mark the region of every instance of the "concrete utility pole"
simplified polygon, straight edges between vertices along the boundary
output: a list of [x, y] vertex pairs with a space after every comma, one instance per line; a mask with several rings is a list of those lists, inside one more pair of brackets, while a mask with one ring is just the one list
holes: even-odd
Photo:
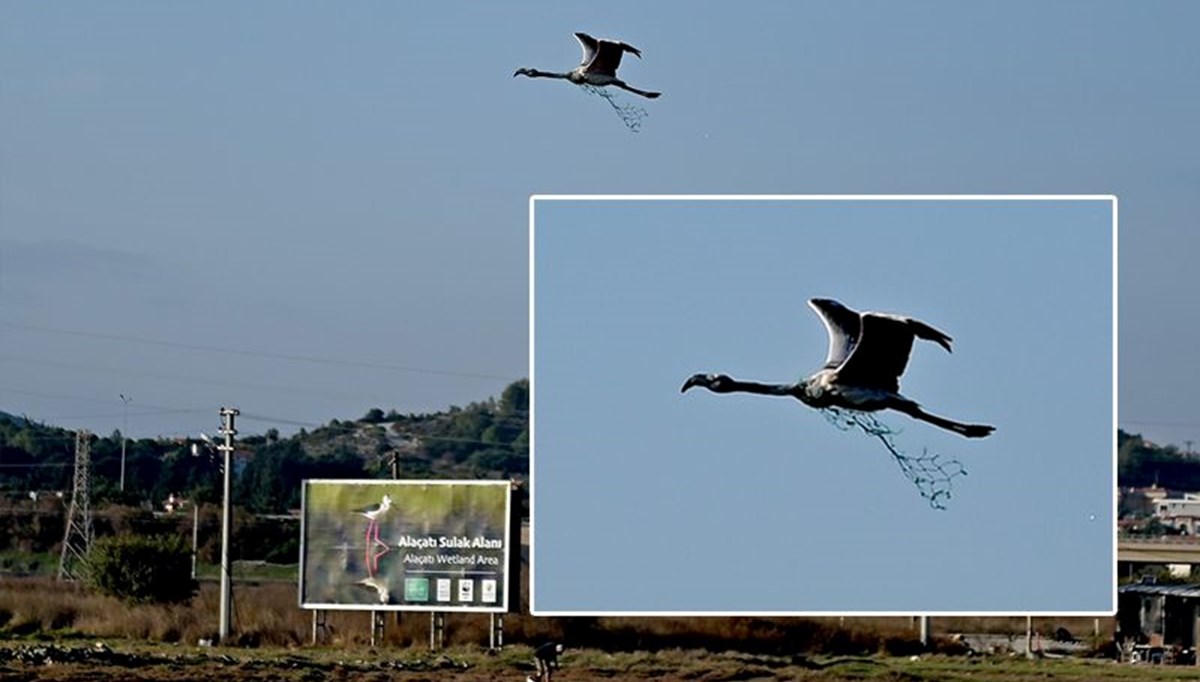
[[122, 437], [121, 446], [120, 483], [120, 491], [124, 493], [125, 489], [126, 456], [127, 430], [128, 419], [127, 416], [129, 402], [131, 402], [131, 397], [128, 397], [123, 394], [118, 394], [123, 403], [123, 424], [121, 433]]
[[193, 580], [197, 579], [198, 557], [198, 520], [199, 506], [193, 497], [192, 503], [193, 511], [192, 557], [191, 577]]
[[234, 419], [240, 412], [235, 408], [221, 407], [219, 413], [222, 419], [222, 426], [219, 432], [223, 437], [223, 442], [216, 447], [224, 453], [223, 475], [222, 554], [221, 558], [219, 628], [219, 643], [225, 644], [231, 628], [231, 571], [229, 550], [231, 530], [231, 497], [233, 438], [237, 432], [234, 426]]

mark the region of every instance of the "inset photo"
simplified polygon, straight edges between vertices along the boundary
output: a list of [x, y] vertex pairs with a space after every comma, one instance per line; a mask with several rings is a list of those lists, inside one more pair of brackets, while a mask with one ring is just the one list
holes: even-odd
[[531, 609], [537, 615], [1110, 614], [1115, 610], [1116, 336], [1117, 198], [1109, 195], [857, 196], [587, 196], [541, 195], [531, 197]]

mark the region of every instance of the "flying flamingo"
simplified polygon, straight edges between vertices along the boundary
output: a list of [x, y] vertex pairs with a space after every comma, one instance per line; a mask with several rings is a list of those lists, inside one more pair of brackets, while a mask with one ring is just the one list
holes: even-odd
[[565, 79], [577, 85], [590, 85], [599, 87], [612, 85], [647, 98], [658, 98], [662, 93], [642, 90], [629, 85], [615, 76], [624, 52], [630, 52], [641, 59], [641, 54], [639, 50], [623, 42], [604, 39], [596, 39], [582, 32], [575, 32], [575, 36], [580, 43], [583, 53], [580, 65], [567, 73], [541, 71], [536, 69], [522, 68], [515, 71], [513, 76], [521, 75], [533, 78], [548, 78]]
[[834, 407], [868, 412], [891, 409], [970, 438], [986, 437], [994, 431], [994, 426], [961, 423], [925, 412], [918, 403], [899, 394], [899, 379], [906, 367], [915, 338], [934, 341], [950, 352], [952, 339], [941, 331], [912, 318], [876, 312], [856, 312], [831, 299], [815, 298], [808, 302], [825, 324], [829, 338], [829, 349], [825, 365], [812, 376], [793, 384], [768, 384], [736, 380], [724, 374], [695, 374], [684, 383], [681, 392], [698, 385], [716, 393], [742, 392], [793, 397], [813, 408]]

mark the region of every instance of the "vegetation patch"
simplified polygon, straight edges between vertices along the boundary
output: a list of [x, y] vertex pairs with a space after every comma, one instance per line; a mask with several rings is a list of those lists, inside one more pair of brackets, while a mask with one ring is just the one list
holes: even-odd
[[196, 581], [190, 577], [191, 565], [191, 550], [180, 536], [150, 536], [123, 535], [100, 539], [92, 548], [88, 569], [90, 584], [103, 594], [118, 598], [129, 604], [164, 603], [176, 603], [192, 599], [198, 588]]

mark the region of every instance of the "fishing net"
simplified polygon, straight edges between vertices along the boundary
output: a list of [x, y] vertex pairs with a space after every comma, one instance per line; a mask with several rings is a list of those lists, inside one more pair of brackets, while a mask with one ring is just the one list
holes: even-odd
[[585, 84], [580, 86], [584, 91], [602, 98], [611, 106], [623, 123], [630, 131], [635, 133], [639, 131], [644, 120], [649, 115], [647, 109], [628, 103], [620, 103], [615, 94], [601, 87]]
[[889, 452], [906, 478], [913, 483], [922, 498], [926, 499], [932, 508], [944, 510], [951, 496], [954, 478], [966, 476], [967, 472], [962, 463], [955, 459], [944, 459], [939, 455], [923, 449], [920, 455], [912, 455], [904, 452], [897, 447], [893, 438], [898, 432], [884, 424], [869, 412], [836, 408], [825, 408], [820, 411], [831, 424], [844, 431], [856, 429], [880, 441]]

